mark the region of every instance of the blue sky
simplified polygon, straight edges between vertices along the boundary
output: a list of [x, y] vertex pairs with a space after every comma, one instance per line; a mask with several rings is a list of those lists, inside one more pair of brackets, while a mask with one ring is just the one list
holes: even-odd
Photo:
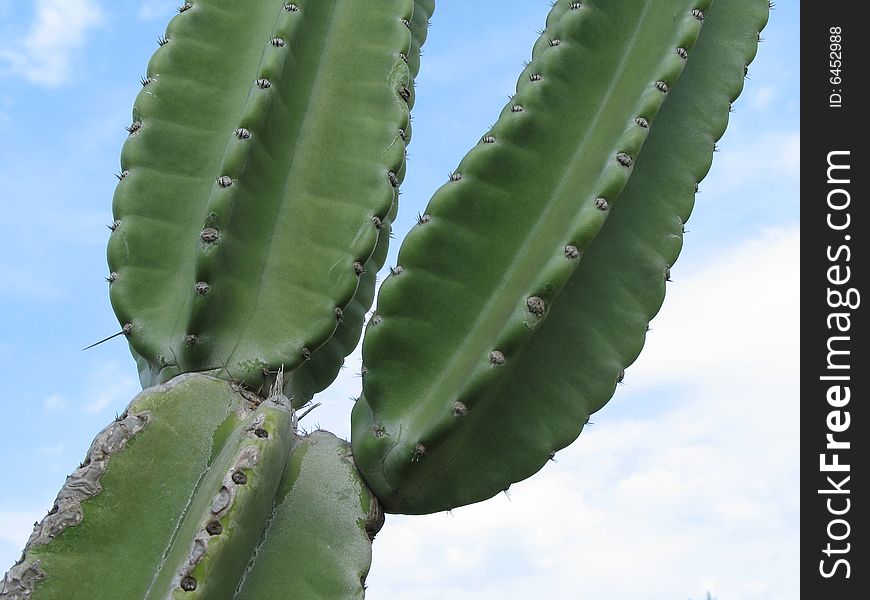
[[[708, 589], [720, 600], [793, 600], [798, 598], [798, 503], [799, 121], [799, 2], [782, 1], [773, 12], [758, 57], [689, 224], [690, 232], [663, 310], [654, 323], [647, 347], [610, 404], [594, 417], [594, 425], [540, 474], [511, 488], [511, 494], [446, 514], [412, 518], [390, 517], [377, 541], [368, 597], [374, 600], [551, 597], [588, 597], [701, 598]], [[119, 330], [106, 296], [105, 251], [118, 156], [141, 75], [178, 0], [0, 1], [0, 180], [3, 184], [0, 232], [0, 378], [6, 386], [0, 423], [0, 468], [6, 474], [0, 495], [0, 571], [13, 563], [33, 524], [49, 508], [65, 475], [77, 465], [94, 435], [138, 390], [136, 371], [122, 338], [82, 353], [81, 348]], [[495, 118], [510, 93], [548, 9], [547, 0], [442, 0], [437, 7], [418, 82], [413, 145], [396, 233], [400, 240], [430, 195]], [[350, 397], [357, 392], [358, 353], [309, 420], [346, 436]]]

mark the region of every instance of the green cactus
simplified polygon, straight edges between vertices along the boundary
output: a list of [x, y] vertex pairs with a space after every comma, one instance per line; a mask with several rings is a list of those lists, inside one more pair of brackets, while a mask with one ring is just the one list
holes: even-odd
[[[644, 96], [661, 77], [657, 68], [688, 63], [687, 70], [675, 87], [668, 79], [668, 98], [655, 122], [653, 109], [628, 103], [619, 114], [620, 104], [599, 97], [595, 117], [626, 137], [641, 139], [651, 123], [651, 150], [640, 154], [626, 191], [617, 197], [599, 190], [614, 169], [616, 152], [627, 147], [625, 139], [600, 147], [597, 162], [582, 133], [595, 129], [582, 119], [589, 103], [570, 94], [532, 90], [525, 73], [519, 80], [518, 95], [493, 129], [495, 143], [473, 149], [458, 168], [464, 178], [437, 191], [426, 211], [430, 219], [409, 235], [398, 254], [403, 273], [385, 280], [364, 340], [364, 393], [353, 412], [353, 443], [357, 464], [388, 512], [429, 513], [483, 500], [538, 471], [555, 452], [575, 440], [587, 419], [610, 399], [620, 375], [640, 351], [648, 324], [662, 303], [667, 275], [679, 252], [683, 224], [688, 218], [697, 185], [710, 166], [714, 142], [723, 134], [730, 106], [742, 88], [744, 69], [754, 56], [758, 35], [768, 16], [766, 2], [716, 4], [713, 11], [690, 2], [680, 9], [670, 31], [665, 26], [674, 14], [671, 3], [604, 3], [575, 11], [556, 5], [565, 14], [552, 20], [535, 48], [541, 49], [525, 72], [545, 72], [539, 85], [566, 86], [560, 78], [546, 76], [546, 57], [580, 46], [571, 63], [580, 72], [584, 60], [600, 68], [605, 59], [588, 51], [593, 41], [574, 41], [546, 48], [577, 20], [579, 33], [593, 36], [617, 21], [628, 31], [621, 38], [608, 31], [606, 49], [615, 53], [626, 79]], [[552, 119], [547, 105], [524, 110], [526, 137], [510, 138], [513, 106], [530, 104], [523, 94], [559, 100], [567, 95], [576, 106], [577, 132]], [[658, 54], [633, 46], [643, 40], [626, 23], [648, 26], [659, 40]], [[696, 49], [685, 36], [703, 23], [702, 42]], [[630, 50], [637, 51], [650, 71], [634, 71]], [[611, 211], [613, 215], [593, 242], [591, 234]], [[622, 96], [617, 79], [602, 92]], [[640, 22], [637, 12], [638, 4], [648, 8]], [[538, 141], [539, 147], [526, 153], [525, 146]], [[606, 210], [595, 209], [603, 196]], [[581, 154], [580, 168], [570, 161]], [[432, 295], [436, 281], [443, 291]], [[589, 173], [589, 161], [600, 169]]]
[[112, 301], [146, 388], [96, 440], [0, 586], [0, 599], [83, 598], [334, 599], [363, 598], [373, 539], [386, 512], [429, 513], [480, 501], [531, 475], [578, 436], [589, 416], [608, 402], [625, 369], [640, 353], [648, 323], [658, 310], [695, 196], [767, 19], [768, 4], [761, 0], [556, 1], [510, 103], [433, 199], [400, 250], [398, 265], [384, 283], [365, 334], [363, 395], [352, 410], [352, 445], [322, 430], [300, 437], [295, 410], [329, 385], [359, 338], [386, 253], [410, 136], [409, 112], [433, 0], [264, 0], [254, 3], [196, 0], [181, 6], [148, 68], [124, 149], [108, 252]]
[[[198, 0], [184, 4], [168, 27], [162, 44], [150, 61], [121, 156], [121, 174], [114, 200], [114, 225], [108, 252], [112, 303], [134, 354], [139, 357], [143, 387], [163, 382], [180, 373], [210, 371], [256, 390], [282, 367], [290, 384], [302, 365], [308, 397], [331, 382], [344, 354], [356, 344], [362, 313], [371, 302], [370, 280], [382, 264], [389, 224], [396, 210], [397, 188], [404, 173], [405, 149], [410, 137], [409, 109], [413, 104], [413, 80], [432, 2], [404, 0], [289, 3], [279, 0], [244, 3]], [[327, 360], [309, 361], [335, 334], [347, 311], [349, 322]]]
[[[8, 572], [0, 597], [81, 599], [106, 598], [269, 598], [283, 590], [311, 588], [314, 568], [332, 594], [323, 597], [362, 597], [362, 585], [371, 561], [370, 541], [382, 523], [382, 514], [353, 467], [348, 444], [323, 431], [303, 438], [295, 434], [295, 418], [288, 399], [277, 392], [265, 400], [243, 393], [226, 382], [199, 374], [186, 374], [140, 393], [126, 411], [97, 436], [83, 463], [67, 480], [48, 516], [35, 528], [20, 563]], [[296, 554], [324, 559], [316, 564], [286, 559], [284, 553], [268, 551], [274, 544], [291, 544]], [[325, 547], [337, 549], [338, 555], [326, 558]]]

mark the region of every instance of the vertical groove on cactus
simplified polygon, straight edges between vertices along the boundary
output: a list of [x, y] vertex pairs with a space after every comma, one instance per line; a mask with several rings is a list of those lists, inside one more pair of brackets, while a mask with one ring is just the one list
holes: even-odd
[[465, 416], [455, 416], [454, 403], [461, 402], [472, 416], [486, 395], [511, 369], [512, 363], [546, 320], [552, 305], [618, 199], [658, 110], [686, 63], [675, 49], [691, 50], [702, 24], [691, 12], [710, 3], [682, 0], [678, 4], [593, 2], [556, 4], [557, 17], [551, 19], [517, 85], [517, 93], [479, 145], [463, 159], [450, 181], [435, 194], [427, 209], [425, 224], [411, 232], [400, 250], [401, 278], [388, 277], [377, 299], [381, 325], [366, 332], [363, 357], [368, 371], [361, 399], [353, 410], [354, 453], [369, 484], [391, 511], [416, 512], [439, 501], [416, 496], [412, 501], [397, 491], [408, 478], [425, 477], [425, 464], [439, 464], [437, 447], [459, 431], [470, 433]]
[[[130, 135], [122, 153], [122, 173], [114, 200], [115, 226], [109, 245], [112, 302], [120, 322], [131, 325], [127, 337], [140, 362], [144, 386], [166, 380], [180, 372], [219, 370], [220, 375], [256, 389], [282, 366], [288, 373], [311, 359], [336, 331], [335, 308], [348, 308], [361, 282], [355, 264], [367, 265], [385, 228], [375, 226], [393, 212], [405, 154], [405, 140], [399, 132], [408, 129], [413, 83], [407, 57], [418, 44], [405, 22], [414, 20], [415, 1], [338, 0], [297, 2], [290, 11], [278, 0], [228, 6], [215, 0], [200, 0], [174, 18], [145, 75], [148, 80], [136, 101]], [[321, 371], [335, 373], [334, 360]]]
[[316, 431], [297, 441], [276, 497], [275, 505], [260, 542], [237, 592], [236, 600], [261, 600], [269, 598], [330, 599], [362, 599], [365, 594], [365, 580], [371, 564], [371, 542], [383, 523], [383, 515], [376, 500], [367, 489], [355, 468], [348, 443], [325, 431]]

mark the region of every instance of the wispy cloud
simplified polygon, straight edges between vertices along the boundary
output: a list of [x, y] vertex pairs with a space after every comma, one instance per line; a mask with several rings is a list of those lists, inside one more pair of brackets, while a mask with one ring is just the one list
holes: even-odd
[[66, 410], [69, 404], [66, 398], [58, 394], [52, 394], [45, 399], [42, 405], [44, 411], [53, 413], [62, 412]]
[[19, 552], [30, 535], [32, 531], [34, 523], [44, 517], [44, 511], [0, 511], [0, 542], [11, 544], [18, 548]]
[[38, 452], [46, 456], [55, 457], [61, 457], [64, 453], [65, 447], [65, 443], [60, 443], [49, 446], [43, 446], [38, 448]]
[[120, 411], [139, 390], [138, 381], [129, 374], [129, 370], [121, 368], [116, 362], [110, 362], [102, 366], [90, 379], [88, 390], [83, 408], [86, 413], [91, 414], [99, 413], [107, 408], [112, 407]]
[[730, 251], [726, 260], [682, 275], [672, 288], [640, 361], [629, 370], [626, 383], [577, 443], [557, 454], [557, 461], [529, 480], [512, 486], [510, 500], [505, 495], [445, 514], [416, 517], [389, 516], [375, 543], [375, 557], [368, 595], [373, 600], [432, 600], [448, 597], [458, 600], [494, 600], [506, 597], [568, 598], [579, 595], [592, 598], [702, 599], [707, 589], [716, 597], [752, 600], [793, 600], [797, 599], [798, 541], [798, 395], [798, 230], [776, 230]]
[[60, 2], [53, 0], [36, 0], [34, 17], [27, 33], [23, 38], [11, 41], [9, 46], [0, 50], [0, 65], [4, 64], [9, 71], [29, 81], [40, 85], [55, 86], [65, 83], [72, 77], [72, 62], [74, 53], [85, 43], [87, 33], [102, 21], [102, 11], [95, 0], [67, 0]]
[[755, 110], [763, 111], [770, 107], [777, 98], [778, 94], [776, 87], [769, 85], [764, 85], [752, 90], [749, 94], [748, 101], [751, 107]]
[[165, 19], [171, 14], [173, 10], [179, 3], [172, 0], [146, 0], [142, 2], [137, 14], [138, 19], [145, 21], [160, 19]]

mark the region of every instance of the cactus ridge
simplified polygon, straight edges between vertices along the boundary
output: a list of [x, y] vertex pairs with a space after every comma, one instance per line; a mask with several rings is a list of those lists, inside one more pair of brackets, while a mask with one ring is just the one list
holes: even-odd
[[[603, 2], [559, 3], [519, 80], [516, 93], [480, 144], [464, 158], [449, 182], [434, 195], [419, 226], [409, 234], [398, 255], [403, 275], [385, 279], [378, 300], [378, 326], [367, 330], [362, 354], [367, 368], [362, 397], [353, 410], [354, 453], [369, 484], [390, 511], [415, 512], [422, 509], [399, 491], [407, 478], [426, 477], [424, 463], [440, 464], [433, 451], [467, 425], [464, 416], [484, 408], [487, 396], [545, 320], [553, 302], [580, 262], [579, 258], [597, 234], [628, 179], [653, 118], [687, 62], [676, 50], [690, 51], [702, 26], [692, 9], [708, 9], [709, 2], [683, 0], [676, 5], [647, 2], [628, 4]], [[592, 73], [609, 70], [613, 78], [598, 84]]]
[[[236, 595], [235, 600], [259, 600], [267, 598], [342, 599], [363, 598], [365, 594], [364, 582], [371, 564], [372, 539], [383, 524], [383, 515], [376, 500], [365, 486], [355, 468], [348, 443], [325, 431], [319, 430], [297, 441], [278, 491], [270, 518]], [[292, 549], [295, 560], [288, 560], [287, 549]]]
[[[398, 210], [398, 202], [394, 202], [389, 213], [381, 220], [377, 246], [369, 260], [365, 263], [363, 272], [360, 276], [357, 292], [351, 302], [340, 310], [334, 335], [313, 354], [310, 359], [284, 377], [287, 384], [285, 392], [291, 399], [295, 408], [300, 407], [311, 400], [314, 394], [324, 389], [335, 379], [346, 357], [356, 348], [360, 338], [366, 314], [373, 304], [377, 274], [383, 266], [387, 255], [393, 222]], [[405, 56], [413, 79], [418, 75], [420, 64], [420, 50], [427, 37], [429, 20], [433, 13], [435, 3], [430, 0], [415, 0], [410, 25], [412, 40], [409, 50]], [[411, 127], [409, 121], [401, 136], [406, 149], [411, 140]], [[400, 180], [404, 179], [405, 162], [397, 175]]]
[[[149, 66], [122, 155], [122, 171], [114, 201], [115, 222], [108, 246], [112, 303], [135, 355], [141, 359], [143, 386], [165, 381], [180, 372], [222, 370], [222, 376], [257, 390], [282, 366], [288, 373], [307, 362], [337, 332], [336, 308], [344, 310], [353, 302], [363, 274], [386, 230], [382, 224], [394, 211], [405, 158], [410, 108], [413, 104], [413, 75], [407, 59], [423, 41], [413, 18], [419, 3], [409, 0], [300, 2], [289, 4], [275, 0], [230, 6], [215, 0], [198, 0], [174, 18]], [[228, 61], [225, 46], [235, 50]]]

